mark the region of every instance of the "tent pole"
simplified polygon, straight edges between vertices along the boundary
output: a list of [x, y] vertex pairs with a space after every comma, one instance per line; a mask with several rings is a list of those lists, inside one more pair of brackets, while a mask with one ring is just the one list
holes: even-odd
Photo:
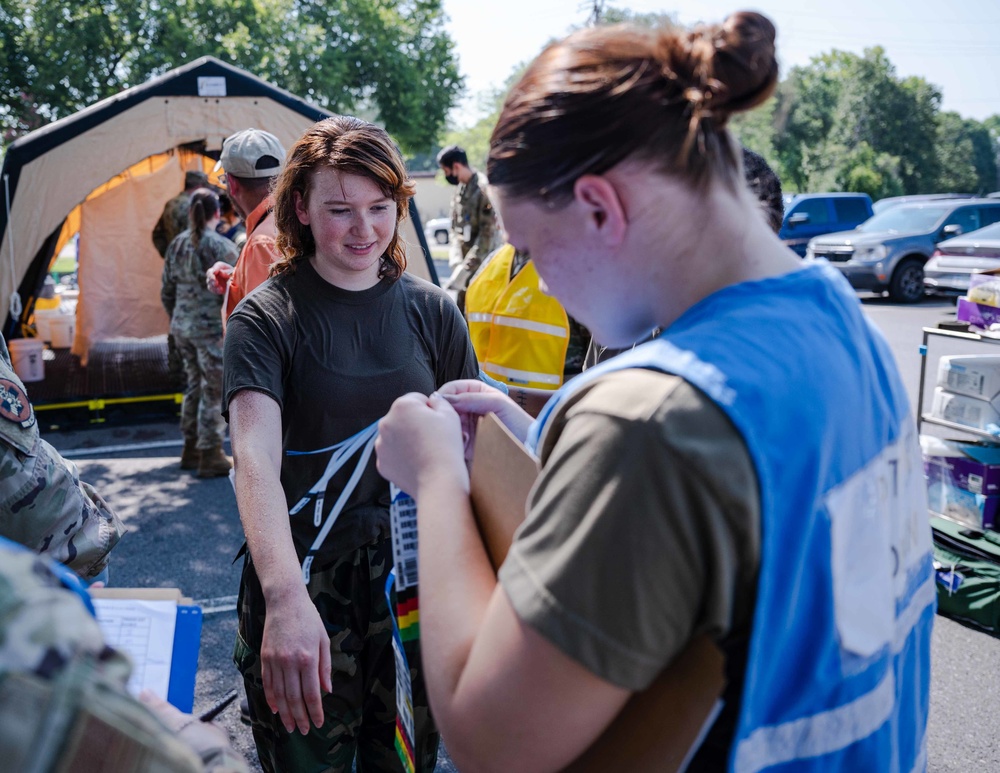
[[4, 184], [5, 196], [7, 230], [11, 268], [12, 293], [9, 300], [9, 314], [13, 319], [17, 319], [21, 314], [23, 309], [21, 299], [17, 290], [17, 286], [13, 230], [11, 219], [11, 206], [9, 186], [9, 174], [4, 174]]

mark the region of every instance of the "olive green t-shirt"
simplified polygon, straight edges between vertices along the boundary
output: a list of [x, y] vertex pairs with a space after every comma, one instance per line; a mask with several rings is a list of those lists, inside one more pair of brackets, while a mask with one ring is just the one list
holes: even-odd
[[704, 632], [714, 638], [728, 655], [732, 641], [742, 641], [743, 660], [752, 622], [760, 553], [760, 505], [756, 472], [742, 438], [723, 411], [699, 390], [678, 377], [651, 370], [629, 369], [604, 375], [571, 395], [554, 418], [540, 450], [543, 471], [531, 494], [527, 516], [500, 571], [501, 582], [518, 616], [565, 653], [601, 678], [634, 692], [646, 688], [695, 634]]

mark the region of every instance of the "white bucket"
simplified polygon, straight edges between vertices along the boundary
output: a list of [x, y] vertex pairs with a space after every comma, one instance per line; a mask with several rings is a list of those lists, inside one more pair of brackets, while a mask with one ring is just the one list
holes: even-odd
[[15, 339], [8, 342], [8, 346], [14, 371], [23, 382], [36, 382], [44, 379], [44, 366], [43, 357], [44, 343], [35, 337], [34, 339]]
[[36, 308], [34, 313], [35, 315], [35, 324], [38, 338], [46, 342], [51, 342], [52, 338], [51, 325], [52, 320], [57, 319], [63, 315], [59, 308], [47, 309], [40, 309]]
[[51, 335], [50, 340], [53, 348], [68, 348], [72, 346], [75, 329], [75, 315], [65, 313], [62, 313], [49, 319], [48, 326]]

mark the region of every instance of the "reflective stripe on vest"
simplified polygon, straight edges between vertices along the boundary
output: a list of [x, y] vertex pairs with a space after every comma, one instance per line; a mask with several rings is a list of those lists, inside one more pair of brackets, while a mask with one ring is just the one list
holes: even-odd
[[556, 299], [539, 291], [537, 274], [530, 260], [511, 281], [510, 276], [515, 251], [512, 245], [506, 245], [493, 255], [474, 278], [468, 289], [465, 302], [471, 340], [483, 371], [507, 384], [550, 390], [561, 386], [569, 340], [568, 318], [563, 308]]
[[727, 287], [693, 306], [657, 339], [584, 372], [551, 399], [529, 432], [529, 444], [547, 456], [546, 428], [566, 395], [606, 373], [627, 368], [649, 368], [680, 375], [715, 401], [742, 435], [757, 472], [761, 499], [761, 558], [755, 611], [740, 711], [728, 768], [736, 773], [757, 773], [780, 766], [782, 773], [868, 770], [889, 773], [919, 773], [926, 768], [925, 733], [929, 707], [931, 634], [935, 605], [935, 589], [922, 462], [906, 394], [887, 343], [863, 314], [853, 291], [839, 273], [822, 260], [787, 275]]

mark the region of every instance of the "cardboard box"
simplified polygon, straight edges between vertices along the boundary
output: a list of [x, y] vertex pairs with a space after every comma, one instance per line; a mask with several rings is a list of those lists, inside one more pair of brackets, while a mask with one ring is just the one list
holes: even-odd
[[987, 444], [922, 436], [921, 440], [928, 491], [929, 508], [933, 512], [978, 529], [997, 529], [1000, 524], [1000, 447]]
[[920, 439], [925, 467], [925, 474], [936, 479], [941, 479], [970, 492], [990, 496], [1000, 496], [1000, 447], [989, 443], [964, 440], [944, 439], [923, 434]]
[[957, 304], [956, 319], [984, 329], [989, 329], [992, 324], [1000, 323], [1000, 308], [995, 307], [984, 304], [978, 304], [972, 301], [967, 297], [960, 297]]
[[994, 401], [1000, 393], [1000, 355], [956, 355], [940, 357], [937, 376], [937, 385], [950, 392], [965, 395], [984, 400]]
[[979, 530], [997, 530], [1000, 525], [1000, 496], [986, 496], [972, 493], [953, 485], [949, 485], [946, 481], [928, 478], [928, 509], [933, 513]]
[[976, 272], [971, 275], [967, 296], [972, 302], [993, 307], [1000, 307], [1000, 270], [993, 269], [988, 271]]
[[[690, 753], [702, 737], [704, 729], [715, 719], [725, 683], [724, 659], [720, 649], [703, 633], [692, 639], [687, 646], [647, 689], [632, 696], [618, 715], [586, 752], [564, 769], [564, 773], [602, 773], [609, 770], [675, 772], [684, 770]], [[481, 419], [477, 428], [470, 482], [470, 493], [476, 520], [494, 569], [499, 567], [507, 553], [517, 527], [525, 518], [528, 495], [538, 473], [538, 462], [492, 413]]]
[[997, 435], [1000, 441], [1000, 411], [989, 401], [951, 392], [936, 386], [931, 409], [931, 416], [950, 422], [967, 426], [985, 432]]

